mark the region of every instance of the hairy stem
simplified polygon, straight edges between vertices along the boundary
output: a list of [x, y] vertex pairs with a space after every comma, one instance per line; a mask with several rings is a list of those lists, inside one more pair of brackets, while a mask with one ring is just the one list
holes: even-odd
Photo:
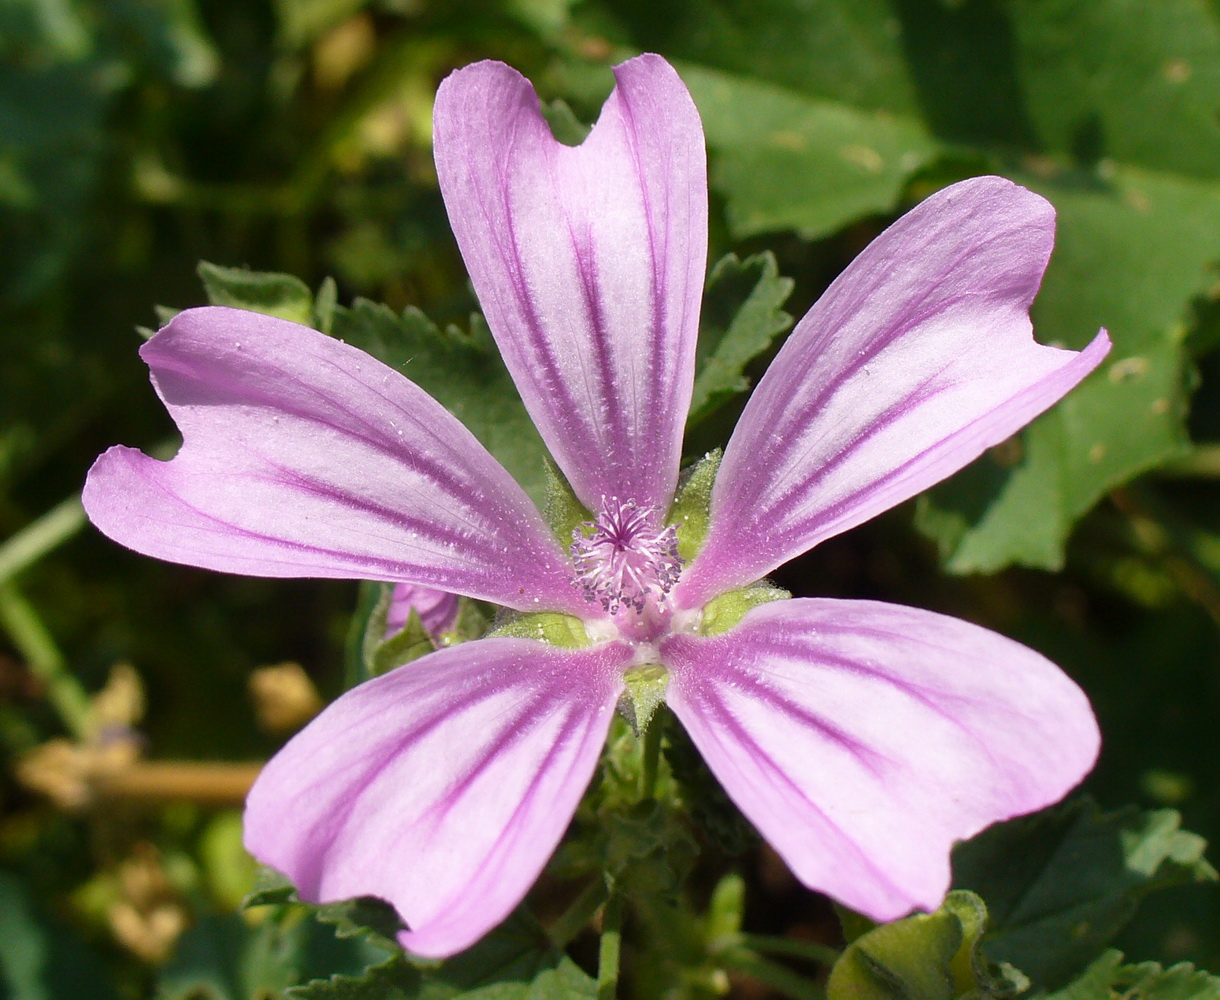
[[596, 1000], [615, 1000], [620, 969], [621, 930], [623, 913], [621, 897], [613, 893], [606, 903], [603, 913], [599, 955]]

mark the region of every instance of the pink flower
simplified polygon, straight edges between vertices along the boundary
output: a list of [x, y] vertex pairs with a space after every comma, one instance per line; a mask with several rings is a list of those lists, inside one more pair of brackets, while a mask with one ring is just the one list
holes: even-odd
[[288, 875], [308, 901], [375, 895], [393, 902], [407, 925], [401, 944], [420, 955], [445, 956], [470, 945], [518, 904], [560, 839], [592, 775], [629, 670], [664, 668], [668, 702], [730, 795], [805, 883], [880, 921], [939, 904], [949, 882], [949, 847], [992, 823], [1057, 801], [1091, 768], [1099, 745], [1096, 724], [1080, 689], [1041, 655], [979, 627], [924, 611], [869, 601], [778, 599], [751, 608], [741, 592], [796, 555], [939, 482], [1048, 408], [1098, 364], [1109, 348], [1104, 331], [1080, 354], [1036, 344], [1027, 315], [1053, 243], [1053, 211], [1042, 198], [995, 176], [965, 181], [928, 198], [870, 245], [800, 322], [755, 390], [722, 458], [702, 544], [683, 558], [670, 516], [691, 390], [708, 227], [705, 152], [699, 117], [680, 79], [659, 56], [642, 56], [616, 68], [617, 87], [582, 147], [554, 142], [528, 81], [501, 63], [477, 63], [443, 82], [435, 106], [436, 166], [454, 230], [487, 319], [534, 422], [592, 521], [571, 540], [557, 541], [525, 493], [457, 420], [407, 379], [348, 345], [282, 320], [219, 307], [184, 311], [141, 349], [158, 391], [185, 437], [180, 454], [165, 464], [119, 446], [97, 460], [84, 491], [90, 518], [109, 536], [145, 554], [217, 570], [265, 576], [363, 578], [441, 589], [510, 607], [572, 616], [576, 647], [500, 635], [445, 648], [347, 692], [290, 742], [268, 765], [248, 798], [245, 841], [254, 855]]

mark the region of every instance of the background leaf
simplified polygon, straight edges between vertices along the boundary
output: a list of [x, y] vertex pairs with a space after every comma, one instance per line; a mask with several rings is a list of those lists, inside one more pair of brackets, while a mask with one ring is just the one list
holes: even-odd
[[1057, 988], [1084, 970], [1132, 917], [1141, 898], [1154, 891], [1189, 882], [1216, 881], [1216, 871], [1202, 858], [1206, 844], [1200, 837], [1179, 829], [1179, 817], [1172, 809], [1141, 813], [1133, 809], [1104, 814], [1090, 800], [1084, 800], [995, 826], [954, 850], [954, 885], [976, 891], [986, 902], [991, 918], [984, 944], [987, 954], [996, 961], [1010, 962], [1044, 987]]

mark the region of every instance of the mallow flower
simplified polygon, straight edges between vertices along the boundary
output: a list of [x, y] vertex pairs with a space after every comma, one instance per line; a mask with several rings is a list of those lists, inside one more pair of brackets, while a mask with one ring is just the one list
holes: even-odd
[[83, 495], [91, 520], [112, 539], [155, 557], [242, 575], [375, 579], [465, 595], [565, 626], [495, 635], [441, 649], [343, 694], [271, 759], [249, 795], [244, 823], [249, 851], [290, 878], [309, 902], [373, 895], [393, 903], [406, 925], [400, 943], [423, 957], [463, 950], [505, 917], [523, 897], [561, 838], [596, 767], [612, 718], [632, 679], [651, 678], [729, 795], [804, 883], [881, 922], [939, 904], [949, 882], [949, 847], [992, 823], [1054, 803], [1089, 771], [1098, 750], [1098, 728], [1082, 691], [1042, 655], [978, 626], [922, 610], [865, 600], [785, 599], [759, 583], [781, 564], [947, 477], [1044, 411], [1098, 365], [1110, 346], [1104, 331], [1081, 353], [1036, 344], [1027, 315], [1053, 244], [1053, 209], [1039, 196], [996, 176], [964, 181], [929, 197], [867, 247], [796, 326], [752, 394], [726, 448], [699, 525], [673, 523], [684, 422], [690, 402], [707, 240], [706, 156], [699, 115], [678, 76], [662, 58], [647, 54], [616, 67], [616, 87], [582, 146], [555, 142], [529, 83], [508, 66], [486, 61], [455, 72], [440, 85], [434, 112], [436, 168], [453, 229], [498, 348], [553, 458], [589, 517], [572, 535], [558, 538], [530, 499], [467, 429], [407, 378], [349, 345], [288, 321], [222, 307], [185, 310], [141, 347], [155, 386], [185, 439], [168, 463], [116, 446], [94, 464]]

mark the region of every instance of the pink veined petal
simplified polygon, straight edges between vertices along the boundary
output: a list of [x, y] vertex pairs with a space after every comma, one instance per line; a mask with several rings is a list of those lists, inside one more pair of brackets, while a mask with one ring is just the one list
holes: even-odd
[[927, 611], [865, 601], [792, 600], [761, 605], [719, 637], [673, 636], [662, 649], [671, 677], [666, 698], [725, 789], [802, 882], [881, 922], [896, 919], [914, 908], [935, 909], [949, 886], [949, 848], [992, 823], [1056, 802], [1088, 772], [1098, 754], [1099, 732], [1085, 696], [1060, 669], [1030, 649], [976, 626]]
[[200, 308], [182, 312], [140, 349], [156, 388], [184, 436], [182, 448], [174, 459], [163, 463], [127, 447], [114, 447], [98, 458], [87, 479], [83, 501], [93, 523], [109, 537], [141, 553], [184, 564], [255, 576], [352, 578], [413, 582], [523, 609], [582, 610], [585, 604], [571, 585], [569, 563], [525, 493], [456, 419], [413, 383], [360, 350], [300, 325], [255, 313], [225, 308]]
[[372, 894], [393, 904], [409, 929], [399, 936], [404, 947], [424, 957], [444, 957], [464, 949], [505, 918], [526, 893], [561, 838], [594, 771], [622, 686], [622, 669], [631, 654], [624, 644], [570, 651], [523, 639], [489, 638], [438, 651], [347, 692], [285, 746], [264, 769], [246, 800], [245, 843], [253, 856], [289, 876], [303, 899], [316, 903]]
[[436, 638], [453, 628], [458, 615], [459, 603], [456, 594], [416, 585], [399, 583], [393, 587], [386, 617], [386, 637], [393, 635], [404, 628], [413, 609], [418, 615], [421, 623], [430, 636]]
[[708, 542], [686, 574], [676, 599], [689, 608], [724, 590], [751, 583], [821, 541], [869, 519], [952, 474], [1050, 407], [1102, 361], [1110, 346], [1104, 331], [1081, 353], [1038, 345], [1027, 314], [1053, 245], [1054, 211], [1046, 200], [1002, 178], [984, 177], [958, 183], [929, 198], [879, 236], [842, 274], [801, 321], [756, 388], [727, 447], [714, 489]]
[[695, 345], [707, 250], [706, 158], [701, 123], [690, 96], [672, 68], [657, 55], [644, 55], [615, 68], [617, 84], [591, 133], [579, 148], [554, 141], [529, 81], [502, 63], [482, 62], [454, 72], [440, 86], [433, 114], [436, 168], [451, 224], [487, 320], [526, 405], [551, 452], [582, 502], [596, 512], [604, 495], [667, 509], [677, 481], [683, 427], [691, 396]]

